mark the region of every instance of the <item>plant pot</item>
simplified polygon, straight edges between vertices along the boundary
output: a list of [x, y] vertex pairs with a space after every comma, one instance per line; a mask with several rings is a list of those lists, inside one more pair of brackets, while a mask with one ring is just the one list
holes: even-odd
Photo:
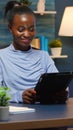
[[51, 48], [51, 54], [54, 56], [60, 56], [62, 51], [62, 47], [58, 47], [56, 48]]
[[9, 119], [9, 106], [0, 106], [0, 121], [4, 121]]

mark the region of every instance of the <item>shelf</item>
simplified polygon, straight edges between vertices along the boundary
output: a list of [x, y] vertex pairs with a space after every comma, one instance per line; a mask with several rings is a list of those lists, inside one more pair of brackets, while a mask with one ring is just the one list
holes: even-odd
[[56, 14], [56, 11], [46, 11], [42, 12], [34, 11], [34, 13], [43, 15], [46, 14]]
[[51, 55], [51, 58], [55, 59], [56, 58], [68, 58], [68, 55], [66, 55], [54, 56]]

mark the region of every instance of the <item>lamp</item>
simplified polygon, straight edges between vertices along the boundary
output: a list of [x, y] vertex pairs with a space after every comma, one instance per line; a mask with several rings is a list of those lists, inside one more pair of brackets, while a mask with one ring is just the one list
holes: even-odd
[[61, 36], [73, 36], [73, 6], [69, 6], [65, 8], [63, 16], [60, 27], [58, 35]]

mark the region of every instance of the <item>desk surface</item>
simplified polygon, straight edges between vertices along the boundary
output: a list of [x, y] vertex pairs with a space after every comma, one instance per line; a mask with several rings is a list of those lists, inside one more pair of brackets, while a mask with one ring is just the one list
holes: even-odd
[[40, 104], [36, 105], [30, 105], [18, 104], [21, 106], [27, 106], [33, 108], [37, 109], [36, 110], [36, 112], [29, 113], [10, 115], [9, 120], [6, 122], [0, 122], [0, 130], [4, 129], [11, 130], [25, 130], [29, 129], [42, 128], [57, 127], [62, 126], [69, 126], [73, 125], [73, 98], [70, 98], [66, 104], [60, 105], [38, 105]]

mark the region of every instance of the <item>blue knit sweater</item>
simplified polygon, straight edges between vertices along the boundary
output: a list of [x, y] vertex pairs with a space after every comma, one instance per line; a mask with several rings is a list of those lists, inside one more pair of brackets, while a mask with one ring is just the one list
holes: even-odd
[[47, 52], [41, 50], [37, 50], [30, 48], [30, 50], [26, 51], [15, 50], [13, 44], [12, 44], [8, 47], [0, 50], [0, 86], [4, 85], [8, 87], [10, 87], [11, 91], [10, 94], [11, 92], [12, 97], [11, 101], [18, 102], [22, 102], [22, 92], [29, 88], [34, 88], [36, 84], [37, 83], [39, 78], [43, 73], [48, 72], [46, 73], [58, 72], [57, 68], [56, 68], [53, 60], [52, 60]]

